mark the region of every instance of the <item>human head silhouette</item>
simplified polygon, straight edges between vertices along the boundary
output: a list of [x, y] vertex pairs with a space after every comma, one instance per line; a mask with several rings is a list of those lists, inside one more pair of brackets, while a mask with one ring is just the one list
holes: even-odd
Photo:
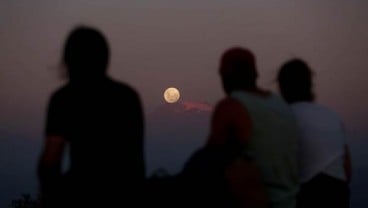
[[103, 34], [96, 29], [90, 27], [84, 26], [79, 26], [73, 29], [67, 38], [65, 45], [62, 60], [67, 69], [67, 73], [70, 81], [74, 81], [78, 82], [88, 80], [94, 80], [105, 76], [108, 64], [109, 58], [109, 49], [108, 44]]
[[307, 63], [300, 59], [293, 59], [282, 65], [277, 78], [279, 86], [281, 93], [284, 98], [288, 103], [292, 103], [300, 101], [313, 101], [314, 97], [312, 90], [312, 72]]
[[250, 50], [238, 47], [227, 49], [222, 56], [220, 66], [220, 70], [219, 70], [222, 81], [223, 87], [226, 93], [229, 94], [234, 90], [250, 88], [255, 88], [256, 86], [257, 73], [255, 61], [255, 57]]

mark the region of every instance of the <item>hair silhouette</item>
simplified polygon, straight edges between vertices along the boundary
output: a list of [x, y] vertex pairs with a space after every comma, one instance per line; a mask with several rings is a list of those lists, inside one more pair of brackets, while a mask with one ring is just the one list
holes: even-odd
[[84, 26], [79, 26], [73, 30], [67, 38], [64, 50], [63, 57], [63, 62], [66, 66], [69, 78], [71, 81], [78, 80], [95, 79], [100, 77], [104, 75], [106, 71], [108, 65], [109, 57], [109, 49], [108, 44], [104, 36], [96, 29]]
[[314, 97], [312, 90], [312, 72], [308, 65], [303, 60], [299, 59], [293, 59], [293, 60], [286, 62], [281, 68], [277, 77], [281, 93], [284, 98], [288, 103], [292, 103], [300, 101], [313, 101]]

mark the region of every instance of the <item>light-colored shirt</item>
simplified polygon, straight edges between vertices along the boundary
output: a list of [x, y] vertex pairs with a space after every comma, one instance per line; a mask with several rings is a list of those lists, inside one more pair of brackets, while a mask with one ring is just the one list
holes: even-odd
[[230, 96], [241, 102], [246, 109], [250, 117], [252, 123], [251, 136], [245, 148], [245, 153], [254, 159], [261, 172], [261, 177], [270, 198], [273, 207], [282, 208], [292, 208], [296, 207], [296, 196], [299, 190], [297, 156], [297, 148], [298, 134], [294, 116], [290, 107], [278, 96], [274, 94], [267, 96], [261, 96], [239, 91], [234, 93]]
[[310, 180], [319, 173], [323, 173], [342, 180], [346, 180], [343, 166], [346, 140], [341, 118], [336, 113], [329, 109], [316, 103], [308, 102], [298, 102], [291, 105], [295, 115], [300, 132], [299, 151], [299, 162], [300, 166], [299, 169], [300, 181], [304, 183]]

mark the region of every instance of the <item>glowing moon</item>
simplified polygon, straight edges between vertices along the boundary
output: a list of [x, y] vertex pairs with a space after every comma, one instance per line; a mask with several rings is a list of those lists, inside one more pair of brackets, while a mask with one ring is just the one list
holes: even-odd
[[174, 103], [178, 101], [180, 97], [180, 93], [179, 90], [173, 87], [171, 87], [166, 89], [163, 95], [164, 98], [167, 103]]

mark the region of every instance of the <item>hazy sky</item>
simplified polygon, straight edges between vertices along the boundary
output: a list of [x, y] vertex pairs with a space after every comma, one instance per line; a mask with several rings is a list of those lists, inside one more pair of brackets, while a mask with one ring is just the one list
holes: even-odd
[[[13, 137], [28, 138], [41, 141], [46, 107], [50, 94], [62, 84], [60, 64], [61, 50], [68, 32], [76, 25], [83, 24], [98, 27], [106, 36], [110, 44], [112, 53], [109, 72], [114, 78], [129, 83], [139, 91], [147, 115], [163, 103], [162, 94], [166, 87], [174, 86], [181, 90], [182, 100], [205, 102], [214, 105], [223, 95], [217, 71], [219, 57], [224, 50], [232, 46], [242, 46], [250, 48], [256, 54], [260, 75], [259, 85], [276, 91], [275, 77], [279, 66], [288, 59], [296, 57], [304, 58], [316, 73], [315, 87], [318, 101], [331, 107], [342, 115], [350, 129], [365, 133], [361, 138], [365, 138], [368, 134], [365, 129], [368, 116], [368, 60], [368, 1], [364, 0], [187, 0], [127, 0], [123, 1], [119, 0], [1, 0], [0, 9], [0, 140]], [[0, 157], [12, 157], [7, 155], [0, 153]]]
[[218, 60], [223, 50], [231, 46], [238, 45], [248, 47], [256, 53], [261, 78], [259, 82], [264, 87], [276, 89], [274, 79], [278, 67], [286, 60], [293, 57], [301, 57], [310, 63], [316, 73], [316, 89], [319, 101], [331, 106], [355, 125], [362, 125], [363, 119], [368, 116], [368, 100], [367, 96], [368, 84], [366, 80], [368, 73], [368, 28], [366, 24], [367, 16], [368, 2], [363, 0], [321, 0], [263, 0], [245, 1], [241, 0], [225, 1], [174, 1], [170, 0], [146, 1], [129, 0], [125, 1], [107, 1], [75, 0], [49, 1], [3, 0], [0, 7], [0, 59], [1, 63], [0, 80], [0, 122], [5, 129], [22, 131], [26, 133], [39, 134], [46, 104], [50, 93], [61, 84], [59, 66], [61, 50], [66, 36], [73, 27], [79, 24], [85, 24], [99, 27], [107, 37], [112, 49], [112, 54], [109, 72], [116, 78], [132, 84], [141, 94], [146, 111], [150, 111], [162, 102], [162, 92], [166, 86], [175, 86], [182, 90], [182, 99], [204, 101], [214, 104], [223, 95], [217, 72]]

